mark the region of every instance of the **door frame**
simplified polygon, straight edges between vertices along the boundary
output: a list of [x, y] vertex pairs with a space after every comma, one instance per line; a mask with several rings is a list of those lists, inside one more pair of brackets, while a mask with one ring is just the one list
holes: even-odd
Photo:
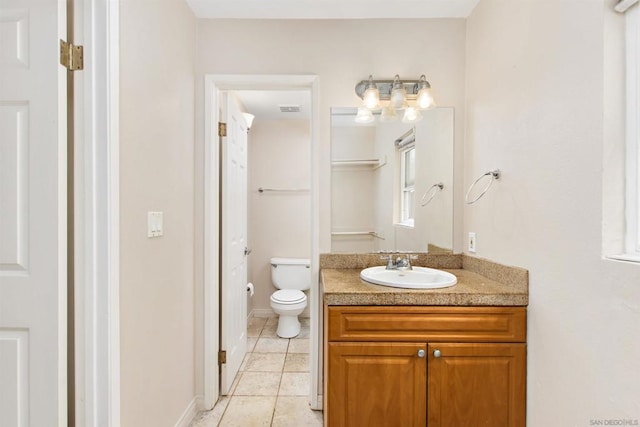
[[75, 108], [74, 127], [76, 155], [74, 165], [75, 174], [74, 193], [76, 200], [74, 208], [75, 246], [75, 351], [76, 355], [75, 380], [76, 388], [75, 409], [76, 425], [99, 425], [116, 427], [120, 425], [120, 335], [119, 312], [119, 3], [109, 0], [74, 0], [74, 43], [84, 45], [84, 70], [74, 73], [74, 100]]
[[203, 409], [212, 409], [219, 396], [219, 373], [217, 369], [212, 369], [213, 364], [206, 361], [216, 360], [219, 349], [219, 339], [220, 323], [219, 303], [220, 299], [218, 277], [219, 267], [219, 210], [220, 206], [219, 181], [220, 168], [219, 161], [219, 140], [216, 129], [219, 118], [220, 90], [279, 90], [302, 89], [309, 90], [311, 97], [311, 153], [310, 160], [311, 182], [311, 264], [310, 317], [311, 353], [310, 357], [311, 385], [310, 391], [311, 405], [312, 409], [321, 409], [320, 359], [318, 350], [319, 336], [320, 305], [318, 284], [319, 270], [319, 140], [319, 79], [317, 75], [310, 74], [286, 75], [261, 75], [205, 74], [204, 79], [204, 172], [203, 193], [204, 201], [203, 290], [203, 312], [202, 327], [204, 338], [203, 347]]

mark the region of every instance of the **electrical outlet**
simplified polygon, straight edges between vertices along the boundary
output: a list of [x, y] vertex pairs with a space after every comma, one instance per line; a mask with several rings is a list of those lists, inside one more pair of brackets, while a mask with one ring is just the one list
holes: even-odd
[[476, 242], [477, 244], [476, 237], [476, 233], [474, 232], [469, 232], [468, 235], [468, 251], [474, 253], [476, 252]]

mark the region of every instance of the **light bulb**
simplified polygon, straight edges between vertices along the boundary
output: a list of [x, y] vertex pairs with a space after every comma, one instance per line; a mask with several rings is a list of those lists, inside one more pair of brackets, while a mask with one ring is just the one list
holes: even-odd
[[355, 122], [358, 123], [364, 124], [373, 122], [374, 118], [372, 112], [368, 108], [364, 107], [359, 107], [355, 118]]
[[430, 84], [426, 79], [425, 75], [421, 75], [419, 83], [419, 90], [417, 94], [416, 104], [419, 109], [427, 109], [435, 107], [435, 102], [430, 89]]
[[399, 118], [398, 117], [395, 110], [390, 106], [385, 106], [382, 110], [380, 117], [380, 122], [384, 122], [386, 123], [395, 121]]
[[390, 104], [392, 108], [398, 109], [402, 109], [408, 107], [407, 100], [407, 95], [403, 85], [400, 81], [397, 74], [394, 79], [393, 86], [390, 96]]
[[380, 104], [379, 93], [377, 87], [373, 81], [372, 74], [369, 77], [369, 82], [365, 91], [363, 94], [363, 100], [364, 106], [371, 110], [379, 108]]
[[402, 121], [404, 123], [414, 123], [419, 121], [422, 120], [422, 116], [418, 109], [414, 107], [408, 107], [405, 111]]

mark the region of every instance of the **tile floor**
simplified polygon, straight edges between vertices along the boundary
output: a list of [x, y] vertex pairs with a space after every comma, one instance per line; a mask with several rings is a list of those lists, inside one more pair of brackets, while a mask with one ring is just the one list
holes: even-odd
[[237, 426], [245, 427], [260, 426], [273, 426], [310, 427], [323, 425], [322, 411], [312, 411], [309, 406], [309, 319], [301, 319], [302, 327], [301, 334], [292, 339], [283, 339], [276, 336], [277, 318], [251, 318], [248, 325], [248, 352], [236, 377], [229, 396], [222, 396], [215, 407], [210, 411], [200, 413], [192, 423], [191, 427]]

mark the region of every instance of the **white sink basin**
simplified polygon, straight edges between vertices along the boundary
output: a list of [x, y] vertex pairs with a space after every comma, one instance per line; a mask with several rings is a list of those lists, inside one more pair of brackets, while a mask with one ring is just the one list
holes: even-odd
[[447, 272], [435, 269], [423, 267], [415, 267], [411, 270], [387, 270], [385, 266], [377, 266], [364, 269], [360, 274], [361, 279], [371, 283], [386, 286], [402, 288], [421, 289], [435, 289], [449, 287], [454, 285], [458, 282], [456, 276]]

